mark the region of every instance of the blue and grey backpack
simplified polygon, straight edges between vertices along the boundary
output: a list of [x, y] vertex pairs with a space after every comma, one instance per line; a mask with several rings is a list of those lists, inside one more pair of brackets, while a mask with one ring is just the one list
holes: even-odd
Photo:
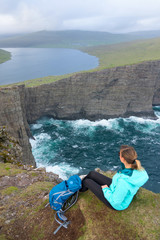
[[[63, 226], [63, 227], [67, 228], [70, 221], [67, 221], [66, 215], [65, 217], [64, 214], [69, 208], [75, 204], [78, 198], [79, 189], [81, 188], [81, 178], [77, 175], [73, 175], [75, 176], [71, 176], [67, 181], [63, 181], [57, 185], [52, 188], [49, 194], [49, 203], [52, 209], [53, 209], [56, 211], [55, 215], [55, 219], [59, 224], [59, 226], [54, 232], [55, 235], [59, 229]], [[58, 220], [57, 218], [58, 216]]]
[[79, 176], [77, 175], [73, 175], [75, 176], [71, 176], [67, 181], [63, 181], [57, 185], [53, 187], [49, 194], [49, 201], [51, 208], [57, 211], [61, 209], [63, 206], [63, 205], [67, 199], [81, 188], [81, 180]]

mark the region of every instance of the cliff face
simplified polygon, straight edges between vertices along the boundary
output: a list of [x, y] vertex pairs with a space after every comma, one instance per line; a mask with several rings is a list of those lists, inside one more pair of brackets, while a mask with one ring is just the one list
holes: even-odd
[[30, 88], [26, 88], [22, 86], [10, 88], [4, 88], [0, 89], [0, 125], [6, 125], [13, 136], [18, 139], [23, 149], [24, 155], [24, 162], [30, 163], [34, 163], [30, 145], [28, 138], [31, 136], [28, 124], [33, 122], [39, 118], [46, 115], [61, 119], [72, 119], [85, 118], [93, 120], [102, 118], [127, 117], [130, 115], [155, 118], [152, 108], [152, 104], [156, 105], [160, 104], [160, 61], [154, 61], [130, 66], [118, 67], [97, 72], [77, 74], [69, 78], [48, 84]]
[[23, 163], [27, 163], [35, 166], [35, 162], [31, 151], [31, 147], [29, 142], [29, 138], [28, 138], [30, 130], [27, 121], [24, 107], [24, 100], [22, 96], [24, 95], [24, 88], [25, 87], [21, 86], [20, 87], [6, 88], [0, 89], [0, 125], [2, 126], [6, 126], [9, 133], [11, 135], [16, 139], [17, 139], [19, 143], [22, 148], [22, 154]]
[[[149, 62], [137, 65], [113, 68], [97, 72], [78, 74], [66, 79], [61, 80], [50, 84], [43, 85], [33, 88], [26, 89], [26, 103], [27, 119], [30, 123], [44, 115], [50, 115], [56, 118], [63, 119], [70, 119], [85, 118], [93, 120], [102, 118], [127, 117], [131, 115], [149, 117], [155, 117], [152, 109], [153, 97], [155, 93], [155, 90], [158, 91], [158, 85], [160, 81], [160, 61], [155, 62]], [[156, 96], [156, 103], [160, 102]], [[157, 85], [157, 89], [155, 89], [156, 83]]]

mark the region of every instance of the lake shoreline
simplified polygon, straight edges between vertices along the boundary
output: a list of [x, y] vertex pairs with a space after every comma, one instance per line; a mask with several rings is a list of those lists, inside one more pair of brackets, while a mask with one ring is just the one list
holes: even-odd
[[43, 78], [47, 76], [57, 75], [57, 77], [61, 76], [64, 74], [68, 74], [85, 70], [92, 69], [98, 66], [98, 58], [94, 56], [89, 55], [89, 54], [76, 49], [48, 48], [17, 48], [13, 49], [14, 48], [3, 49], [10, 51], [12, 55], [12, 60], [8, 61], [3, 64], [0, 64], [0, 71], [1, 77], [0, 84], [1, 86], [13, 84], [19, 84], [29, 79], [39, 78], [37, 77]]

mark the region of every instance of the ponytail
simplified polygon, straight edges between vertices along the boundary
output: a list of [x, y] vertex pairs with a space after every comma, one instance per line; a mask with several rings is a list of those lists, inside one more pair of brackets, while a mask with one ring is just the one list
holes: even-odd
[[143, 170], [145, 169], [141, 166], [141, 162], [138, 160], [137, 159], [137, 153], [133, 147], [131, 146], [126, 145], [122, 145], [120, 149], [121, 155], [127, 162], [127, 163], [131, 164], [131, 168], [137, 170]]
[[141, 163], [139, 160], [135, 160], [131, 165], [131, 168], [137, 170], [143, 170], [143, 166], [142, 168]]

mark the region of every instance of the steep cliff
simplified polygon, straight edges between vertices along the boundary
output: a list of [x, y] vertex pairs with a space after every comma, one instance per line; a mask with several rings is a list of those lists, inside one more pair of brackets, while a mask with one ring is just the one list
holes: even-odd
[[22, 148], [22, 155], [23, 163], [27, 163], [32, 165], [36, 165], [32, 154], [28, 136], [29, 136], [30, 130], [27, 121], [24, 107], [24, 95], [25, 95], [23, 86], [19, 87], [5, 88], [1, 88], [0, 91], [0, 125], [2, 126], [6, 126], [7, 130], [11, 136], [13, 136], [19, 143]]
[[36, 87], [27, 88], [24, 86], [19, 86], [8, 88], [0, 88], [0, 125], [6, 125], [10, 133], [19, 141], [21, 146], [22, 146], [24, 163], [35, 164], [31, 151], [31, 147], [28, 139], [31, 135], [28, 123], [32, 123], [39, 118], [43, 116], [51, 116], [58, 119], [74, 119], [85, 118], [95, 120], [103, 118], [126, 117], [133, 115], [138, 116], [156, 118], [152, 109], [152, 105], [156, 105], [160, 104], [160, 61], [155, 61], [151, 62], [145, 62], [140, 64], [109, 69], [88, 73], [82, 73], [76, 74], [68, 78], [57, 81], [50, 84], [36, 86]]
[[[110, 69], [96, 72], [77, 74], [68, 78], [50, 84], [42, 85], [32, 88], [26, 88], [26, 107], [27, 119], [30, 123], [44, 115], [49, 115], [61, 119], [70, 119], [85, 118], [93, 120], [103, 118], [126, 117], [131, 115], [147, 117], [155, 117], [152, 109], [153, 97], [158, 89], [159, 88], [158, 85], [160, 81], [160, 61], [148, 62], [141, 64]], [[156, 85], [157, 89], [154, 89]]]

